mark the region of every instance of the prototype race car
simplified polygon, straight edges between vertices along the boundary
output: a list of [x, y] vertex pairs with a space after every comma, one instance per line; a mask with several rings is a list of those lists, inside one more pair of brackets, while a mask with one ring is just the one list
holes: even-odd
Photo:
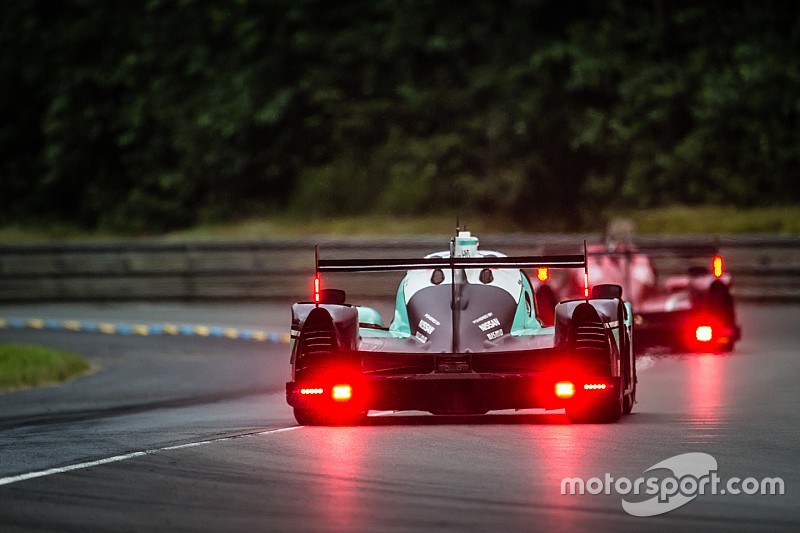
[[[584, 297], [556, 304], [554, 326], [543, 326], [537, 314], [534, 291], [523, 268], [578, 268], [586, 278], [586, 254], [568, 256], [508, 257], [496, 252], [478, 251], [478, 238], [462, 230], [450, 241], [450, 250], [429, 255], [423, 259], [321, 260], [317, 248], [313, 301], [292, 305], [292, 375], [285, 394], [300, 425], [357, 423], [372, 409], [397, 411], [416, 410], [441, 415], [483, 414], [491, 410], [537, 408], [564, 409], [572, 422], [612, 422], [631, 412], [635, 401], [637, 380], [632, 348], [633, 323], [630, 305], [622, 299], [622, 289], [617, 285], [597, 285], [591, 292], [584, 286]], [[320, 273], [407, 271], [397, 291], [393, 321], [385, 327], [376, 309], [345, 304], [345, 291], [321, 288]]]
[[[733, 349], [741, 334], [736, 318], [734, 302], [730, 292], [732, 281], [730, 274], [724, 271], [724, 262], [716, 245], [653, 246], [643, 250], [628, 242], [610, 242], [588, 246], [588, 260], [592, 283], [612, 283], [621, 285], [633, 309], [636, 331], [634, 342], [638, 354], [656, 346], [682, 352], [727, 352]], [[548, 276], [537, 275], [535, 285], [540, 306], [552, 308], [554, 299], [571, 297], [579, 293], [583, 281], [579, 276], [569, 275], [559, 283], [552, 283]], [[653, 263], [654, 258], [684, 265], [685, 273], [659, 277]], [[703, 258], [711, 267], [692, 263], [698, 258]]]

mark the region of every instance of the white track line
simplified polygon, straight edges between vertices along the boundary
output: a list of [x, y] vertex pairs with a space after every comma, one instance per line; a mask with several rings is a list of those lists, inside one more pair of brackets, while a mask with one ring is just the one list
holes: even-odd
[[18, 482], [72, 471], [85, 469], [93, 467], [126, 460], [157, 453], [199, 446], [242, 438], [267, 435], [299, 429], [304, 426], [292, 426], [254, 433], [250, 433], [171, 446], [129, 453], [87, 462], [17, 475], [8, 477], [0, 478], [0, 486], [12, 484]]

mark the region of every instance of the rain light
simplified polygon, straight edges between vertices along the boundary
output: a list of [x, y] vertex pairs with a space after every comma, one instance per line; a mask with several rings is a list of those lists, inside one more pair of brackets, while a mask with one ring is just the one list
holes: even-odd
[[563, 399], [567, 399], [573, 397], [575, 393], [575, 387], [573, 383], [568, 381], [562, 381], [555, 384], [555, 393], [557, 397]]
[[352, 397], [352, 386], [345, 384], [340, 384], [342, 385], [337, 385], [332, 388], [332, 398], [336, 401], [340, 402], [344, 402], [349, 401]]

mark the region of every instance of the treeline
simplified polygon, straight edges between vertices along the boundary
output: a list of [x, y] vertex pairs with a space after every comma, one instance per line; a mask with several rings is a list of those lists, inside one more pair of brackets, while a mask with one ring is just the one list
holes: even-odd
[[528, 224], [554, 218], [574, 227], [594, 221], [604, 207], [644, 207], [675, 203], [733, 203], [746, 206], [800, 201], [800, 3], [759, 1], [609, 1], [519, 0], [494, 1], [374, 0], [335, 2], [321, 0], [157, 1], [31, 0], [0, 3], [0, 223], [66, 221], [87, 227], [132, 231], [167, 229], [208, 221], [291, 210], [307, 216], [370, 212], [413, 214], [442, 211], [500, 214]]

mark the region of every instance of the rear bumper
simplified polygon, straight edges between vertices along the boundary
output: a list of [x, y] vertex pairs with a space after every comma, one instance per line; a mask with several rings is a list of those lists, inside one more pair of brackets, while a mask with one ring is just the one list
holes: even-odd
[[[586, 401], [596, 402], [614, 398], [619, 386], [619, 378], [595, 377], [571, 378], [575, 386], [575, 395], [567, 400], [555, 396], [555, 384], [568, 378], [535, 373], [525, 374], [490, 374], [470, 373], [454, 374], [433, 374], [375, 377], [362, 375], [353, 385], [353, 403], [363, 410], [415, 410], [439, 413], [481, 413], [492, 410], [537, 408], [556, 409], [567, 407], [572, 403]], [[337, 406], [328, 393], [333, 384], [288, 382], [286, 386], [287, 401], [292, 407], [315, 409]], [[607, 385], [605, 390], [583, 389], [586, 383]], [[302, 389], [308, 389], [312, 386], [323, 390], [321, 394], [301, 394]]]

